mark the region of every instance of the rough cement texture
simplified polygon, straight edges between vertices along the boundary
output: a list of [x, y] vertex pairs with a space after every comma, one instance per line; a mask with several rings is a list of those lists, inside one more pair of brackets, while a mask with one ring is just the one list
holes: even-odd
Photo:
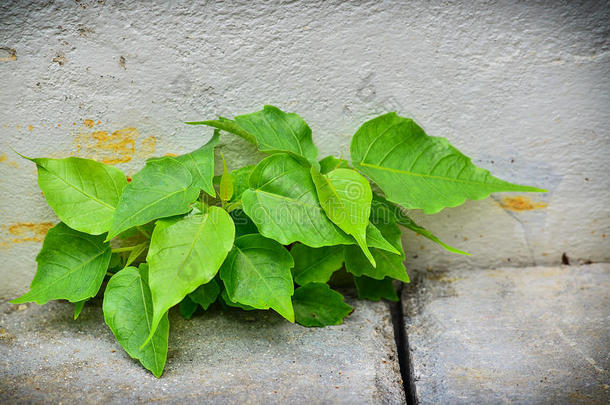
[[171, 317], [170, 348], [165, 372], [161, 379], [155, 378], [124, 352], [104, 323], [99, 302], [86, 306], [77, 322], [72, 320], [72, 306], [62, 302], [55, 302], [41, 307], [36, 305], [12, 306], [7, 303], [0, 304], [0, 403], [176, 403], [244, 403], [261, 404], [287, 403], [304, 404], [321, 403], [370, 404], [374, 403], [399, 404], [405, 401], [394, 344], [393, 331], [386, 304], [354, 302], [355, 312], [342, 325], [324, 328], [307, 328], [290, 324], [270, 312], [245, 312], [212, 310], [187, 322], [174, 313]]
[[[505, 202], [504, 195], [454, 208], [429, 218], [415, 211], [413, 216], [447, 242], [474, 253], [472, 257], [454, 257], [413, 234], [404, 237], [411, 267], [462, 268], [559, 263], [563, 251], [574, 261], [609, 261], [610, 218], [608, 162], [610, 158], [610, 66], [609, 35], [610, 7], [606, 1], [384, 1], [201, 2], [187, 1], [35, 1], [5, 0], [0, 3], [0, 240], [0, 296], [14, 296], [26, 290], [35, 268], [34, 258], [49, 222], [57, 221], [37, 188], [33, 164], [20, 160], [8, 147], [32, 156], [84, 156], [112, 162], [131, 175], [141, 167], [147, 157], [189, 151], [207, 141], [212, 131], [183, 125], [183, 121], [252, 112], [267, 102], [301, 114], [310, 125], [322, 157], [329, 154], [348, 156], [350, 137], [364, 120], [393, 109], [420, 122], [430, 135], [445, 137], [499, 177], [550, 189], [548, 194], [522, 195]], [[241, 140], [226, 136], [221, 148], [231, 167], [254, 160], [254, 149]]]
[[441, 272], [426, 272], [418, 276], [417, 281], [402, 294], [416, 397], [420, 404], [456, 403], [555, 403], [606, 404], [610, 399], [610, 264], [594, 264], [586, 266], [507, 268], [496, 270], [453, 270]]

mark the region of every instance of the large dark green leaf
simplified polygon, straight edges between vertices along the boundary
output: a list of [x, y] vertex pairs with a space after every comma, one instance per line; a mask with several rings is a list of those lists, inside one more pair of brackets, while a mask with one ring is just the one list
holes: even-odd
[[343, 319], [353, 311], [352, 307], [344, 302], [343, 296], [339, 293], [330, 289], [328, 285], [323, 283], [309, 283], [297, 289], [294, 294], [293, 301], [296, 322], [304, 326], [312, 327], [313, 326], [321, 327], [329, 325], [338, 325], [342, 323]]
[[152, 372], [158, 379], [161, 375], [166, 361], [168, 347], [169, 325], [167, 312], [162, 318], [149, 344], [145, 347], [141, 348], [142, 343], [147, 339], [152, 329], [152, 301], [146, 275], [146, 265], [141, 265], [139, 269], [128, 267], [115, 274], [110, 280], [105, 291], [103, 305], [104, 318], [106, 323], [111, 329], [117, 340], [131, 357], [139, 360], [143, 366]]
[[379, 301], [383, 298], [393, 301], [398, 301], [399, 299], [393, 284], [393, 280], [391, 278], [387, 277], [382, 280], [378, 280], [364, 276], [360, 277], [354, 277], [354, 281], [358, 294], [359, 298], [375, 301]]
[[273, 106], [267, 105], [260, 111], [235, 117], [234, 121], [224, 119], [196, 122], [192, 122], [188, 124], [203, 124], [233, 133], [256, 144], [261, 151], [271, 153], [280, 151], [293, 153], [302, 156], [312, 163], [316, 162], [318, 150], [313, 143], [310, 127], [296, 114], [284, 112]]
[[292, 272], [296, 283], [300, 285], [315, 282], [325, 283], [329, 281], [333, 273], [342, 267], [344, 259], [344, 250], [343, 246], [331, 246], [318, 248], [314, 248], [298, 243], [293, 246], [290, 252], [294, 260], [294, 267]]
[[190, 215], [179, 219], [166, 219], [158, 221], [153, 233], [147, 259], [150, 267], [149, 274], [149, 283], [152, 296], [153, 306], [152, 333], [164, 314], [173, 306], [177, 304], [187, 295], [203, 284], [210, 282], [214, 277], [228, 253], [232, 248], [234, 236], [234, 228], [232, 220], [226, 212], [218, 207], [210, 207], [206, 213]]
[[490, 193], [506, 191], [531, 192], [542, 192], [546, 191], [533, 187], [512, 184], [494, 177], [486, 170], [473, 165], [471, 160], [449, 144], [446, 139], [428, 136], [413, 120], [390, 113], [371, 120], [362, 125], [353, 137], [351, 144], [351, 156], [354, 167], [372, 179], [384, 192], [387, 199], [409, 209], [421, 209], [430, 214], [435, 213], [446, 207], [454, 207], [464, 203], [465, 199], [478, 200], [488, 197]]
[[231, 301], [260, 309], [272, 308], [290, 322], [294, 322], [294, 315], [291, 298], [294, 292], [294, 287], [290, 269], [295, 265], [290, 253], [278, 243], [259, 234], [252, 234], [239, 237], [235, 240], [233, 248], [227, 257], [220, 270], [220, 276], [224, 283], [229, 297]]
[[152, 220], [185, 213], [189, 210], [189, 206], [200, 194], [199, 188], [191, 186], [192, 182], [192, 177], [188, 168], [173, 157], [165, 157], [160, 159], [149, 160], [144, 168], [134, 176], [132, 181], [124, 190], [114, 214], [112, 225], [107, 240], [111, 239], [123, 231], [132, 227], [145, 224]]
[[217, 144], [219, 139], [219, 135], [217, 131], [215, 131], [213, 137], [204, 145], [195, 151], [176, 157], [177, 160], [187, 167], [191, 174], [192, 178], [192, 185], [201, 189], [211, 196], [215, 196], [215, 192], [213, 184], [214, 170], [214, 149]]
[[391, 223], [396, 223], [419, 234], [440, 245], [447, 250], [453, 253], [466, 255], [470, 255], [470, 253], [462, 251], [446, 244], [443, 242], [431, 232], [415, 223], [414, 221], [397, 206], [391, 203], [382, 197], [374, 193], [371, 209], [371, 221], [380, 226]]
[[378, 266], [373, 267], [359, 248], [355, 246], [345, 246], [345, 266], [347, 271], [357, 276], [367, 276], [379, 280], [388, 277], [394, 278], [406, 282], [410, 282], [403, 263], [404, 256], [395, 254], [379, 249], [372, 248], [371, 252]]
[[366, 240], [369, 221], [372, 192], [368, 181], [354, 170], [341, 168], [333, 170], [326, 175], [320, 173], [312, 166], [311, 175], [316, 188], [320, 203], [329, 219], [347, 234], [352, 235], [374, 267], [375, 262], [368, 247]]
[[101, 234], [108, 231], [111, 225], [113, 214], [118, 203], [123, 189], [127, 184], [125, 174], [118, 169], [92, 160], [74, 157], [63, 159], [36, 158], [31, 160], [37, 164], [38, 170], [38, 183], [45, 196], [47, 202], [61, 220], [73, 229], [95, 235]]
[[14, 303], [35, 302], [39, 304], [44, 304], [51, 300], [64, 299], [74, 303], [85, 300], [96, 295], [101, 285], [110, 261], [111, 253], [110, 245], [104, 242], [104, 235], [95, 236], [83, 233], [72, 229], [63, 223], [59, 223], [48, 232], [42, 248], [36, 259], [38, 266], [36, 274], [31, 284], [29, 292], [10, 302]]
[[309, 167], [289, 154], [275, 154], [266, 158], [257, 165], [250, 177], [250, 189], [245, 191], [242, 195], [243, 210], [257, 226], [260, 233], [285, 245], [297, 241], [312, 247], [317, 247], [353, 243], [353, 239], [338, 228], [330, 221], [320, 206], [315, 186], [310, 176]]

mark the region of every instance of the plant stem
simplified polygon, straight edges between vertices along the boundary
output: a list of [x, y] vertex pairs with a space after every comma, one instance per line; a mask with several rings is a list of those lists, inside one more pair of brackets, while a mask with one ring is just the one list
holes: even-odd
[[117, 248], [113, 248], [112, 251], [114, 253], [118, 253], [131, 251], [138, 247], [140, 245], [136, 245], [136, 246], [125, 247]]

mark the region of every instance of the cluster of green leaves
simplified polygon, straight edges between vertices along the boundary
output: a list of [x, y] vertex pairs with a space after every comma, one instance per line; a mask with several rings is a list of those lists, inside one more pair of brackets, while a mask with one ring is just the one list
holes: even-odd
[[[91, 160], [74, 157], [64, 159], [30, 158], [37, 165], [39, 186], [61, 222], [49, 231], [37, 260], [38, 267], [29, 292], [11, 302], [43, 304], [60, 298], [75, 303], [75, 319], [87, 300], [99, 294], [106, 279], [103, 304], [104, 319], [126, 352], [159, 378], [166, 362], [169, 329], [168, 310], [177, 304], [182, 315], [189, 319], [199, 308], [206, 310], [218, 300], [225, 306], [251, 310], [272, 309], [288, 320], [306, 326], [338, 325], [352, 310], [340, 293], [331, 289], [328, 283], [335, 272], [343, 268], [352, 276], [359, 298], [398, 300], [393, 280], [408, 282], [400, 226], [420, 234], [454, 253], [468, 254], [446, 245], [427, 230], [414, 223], [400, 207], [432, 213], [501, 191], [544, 191], [499, 180], [474, 164], [444, 139], [427, 136], [413, 120], [391, 113], [369, 120], [354, 134], [351, 146], [352, 163], [329, 156], [319, 161], [310, 128], [299, 116], [268, 105], [261, 111], [233, 118], [188, 123], [215, 127], [211, 140], [193, 152], [175, 157], [152, 158], [129, 182], [119, 169]], [[222, 176], [214, 176], [215, 150], [222, 130], [250, 141], [269, 156], [255, 165], [229, 171], [224, 160]], [[375, 192], [366, 177], [376, 184]]]

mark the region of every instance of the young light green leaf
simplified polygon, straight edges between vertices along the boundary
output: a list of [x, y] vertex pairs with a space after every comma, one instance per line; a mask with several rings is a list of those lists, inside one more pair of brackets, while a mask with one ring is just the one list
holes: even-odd
[[195, 151], [176, 157], [176, 159], [184, 165], [190, 171], [192, 178], [192, 185], [199, 188], [213, 197], [215, 196], [215, 192], [213, 184], [214, 170], [214, 149], [218, 142], [219, 138], [219, 132], [216, 130], [210, 141]]
[[249, 165], [238, 169], [231, 172], [231, 176], [233, 181], [233, 195], [230, 201], [239, 201], [244, 191], [249, 188], [249, 178], [255, 166]]
[[86, 302], [89, 300], [87, 299], [85, 300], [79, 301], [75, 303], [74, 304], [74, 320], [78, 320], [77, 319], [82, 311]]
[[191, 125], [205, 125], [237, 135], [250, 142], [256, 145], [257, 143], [256, 137], [241, 127], [235, 122], [229, 119], [220, 116], [218, 120], [194, 121], [190, 122], [186, 122], [186, 124]]
[[373, 267], [359, 248], [355, 246], [345, 246], [345, 264], [346, 270], [356, 276], [367, 276], [379, 280], [388, 277], [394, 278], [406, 282], [410, 282], [403, 263], [404, 256], [395, 254], [379, 249], [372, 248], [371, 252], [378, 266]]
[[224, 283], [229, 297], [231, 301], [250, 306], [259, 309], [273, 309], [289, 321], [294, 323], [294, 314], [290, 297], [294, 294], [294, 287], [290, 269], [293, 267], [294, 263], [290, 253], [281, 245], [258, 234], [252, 234], [239, 237], [235, 240], [233, 248], [227, 257], [220, 270], [220, 276]]
[[311, 175], [316, 188], [319, 200], [322, 207], [330, 220], [346, 233], [352, 235], [374, 267], [375, 261], [369, 249], [366, 241], [372, 195], [370, 185], [366, 179], [354, 170], [338, 168], [325, 175], [320, 173], [312, 166]]
[[260, 111], [235, 117], [233, 122], [224, 118], [216, 120], [197, 122], [233, 133], [256, 144], [261, 151], [273, 153], [278, 152], [290, 152], [304, 157], [312, 163], [316, 161], [318, 151], [312, 140], [311, 130], [302, 118], [293, 113], [286, 113], [273, 106], [267, 105]]
[[196, 214], [177, 219], [166, 219], [158, 221], [153, 234], [147, 258], [150, 267], [149, 272], [149, 283], [152, 296], [153, 310], [151, 337], [163, 315], [173, 306], [177, 304], [188, 294], [192, 292], [201, 285], [209, 282], [213, 279], [228, 253], [232, 248], [234, 236], [234, 226], [230, 217], [222, 208], [211, 206], [205, 214]]
[[225, 160], [224, 155], [221, 155], [223, 163], [223, 173], [221, 177], [220, 184], [220, 196], [221, 200], [225, 203], [232, 199], [233, 193], [233, 182], [231, 174], [228, 169]]
[[142, 365], [153, 373], [158, 379], [161, 375], [166, 361], [168, 347], [169, 325], [167, 313], [163, 315], [149, 345], [143, 348], [139, 348], [151, 333], [152, 327], [151, 320], [153, 315], [151, 294], [148, 286], [146, 274], [147, 266], [142, 264], [139, 269], [128, 267], [115, 274], [110, 280], [105, 291], [103, 303], [103, 311], [105, 321], [120, 344], [131, 357], [140, 361]]
[[460, 250], [446, 244], [428, 230], [418, 225], [397, 206], [391, 203], [382, 197], [374, 193], [371, 209], [371, 221], [378, 224], [396, 223], [419, 234], [440, 245], [450, 252], [470, 256], [470, 253]]
[[74, 157], [63, 159], [36, 158], [31, 160], [37, 164], [38, 170], [38, 183], [45, 196], [47, 202], [61, 220], [72, 229], [95, 235], [102, 234], [110, 229], [113, 215], [123, 189], [127, 184], [126, 175], [118, 169], [92, 160]]
[[293, 301], [296, 322], [304, 326], [310, 327], [314, 326], [319, 327], [330, 325], [338, 325], [342, 323], [344, 318], [350, 314], [353, 310], [351, 306], [345, 303], [343, 296], [339, 293], [330, 289], [328, 285], [323, 283], [309, 283], [297, 289], [294, 294]]
[[326, 174], [335, 169], [340, 168], [351, 169], [351, 167], [347, 161], [342, 159], [338, 159], [333, 156], [328, 156], [319, 161], [320, 167], [320, 174]]
[[250, 189], [245, 191], [242, 195], [243, 210], [256, 225], [260, 233], [265, 236], [286, 245], [298, 241], [312, 247], [319, 247], [340, 244], [353, 244], [353, 239], [347, 235], [332, 223], [328, 218], [320, 205], [314, 184], [310, 175], [309, 168], [290, 154], [275, 154], [266, 158], [260, 162], [250, 176]]
[[194, 314], [199, 306], [199, 305], [192, 300], [188, 294], [179, 304], [179, 311], [182, 316], [187, 320], [191, 319]]
[[72, 229], [63, 223], [60, 223], [50, 229], [44, 241], [42, 249], [36, 258], [38, 265], [36, 274], [31, 284], [29, 292], [10, 302], [16, 304], [27, 302], [35, 302], [40, 305], [44, 304], [51, 300], [65, 299], [73, 303], [87, 299], [96, 295], [101, 285], [110, 261], [111, 253], [110, 245], [104, 242], [104, 235], [95, 236], [83, 233]]
[[331, 246], [318, 248], [314, 248], [298, 243], [293, 246], [290, 252], [294, 260], [294, 267], [292, 272], [295, 282], [300, 285], [314, 282], [325, 283], [329, 281], [333, 273], [342, 267], [344, 260], [344, 250], [343, 246]]
[[185, 213], [189, 210], [189, 206], [199, 195], [199, 187], [191, 187], [192, 177], [187, 167], [172, 157], [164, 157], [164, 158], [147, 161], [146, 166], [134, 176], [132, 182], [125, 188], [115, 211], [111, 228], [107, 240], [111, 239], [123, 231], [132, 227], [145, 224], [152, 220]]
[[387, 199], [409, 209], [420, 209], [429, 214], [436, 213], [446, 207], [453, 207], [463, 204], [466, 199], [479, 200], [488, 197], [490, 193], [508, 191], [531, 192], [544, 192], [544, 190], [533, 187], [512, 184], [494, 177], [486, 170], [473, 165], [471, 160], [448, 143], [447, 139], [428, 136], [413, 120], [390, 113], [373, 119], [363, 124], [353, 137], [351, 144], [351, 156], [354, 167], [372, 179], [384, 192]]
[[194, 302], [200, 305], [205, 310], [207, 310], [211, 304], [215, 302], [220, 294], [220, 288], [216, 280], [212, 279], [211, 281], [198, 287], [196, 290], [189, 294], [190, 299]]
[[365, 276], [360, 277], [354, 277], [354, 280], [359, 298], [374, 301], [378, 301], [382, 299], [387, 299], [391, 301], [398, 301], [399, 298], [393, 285], [393, 281], [391, 278], [387, 277], [382, 280], [378, 280]]

